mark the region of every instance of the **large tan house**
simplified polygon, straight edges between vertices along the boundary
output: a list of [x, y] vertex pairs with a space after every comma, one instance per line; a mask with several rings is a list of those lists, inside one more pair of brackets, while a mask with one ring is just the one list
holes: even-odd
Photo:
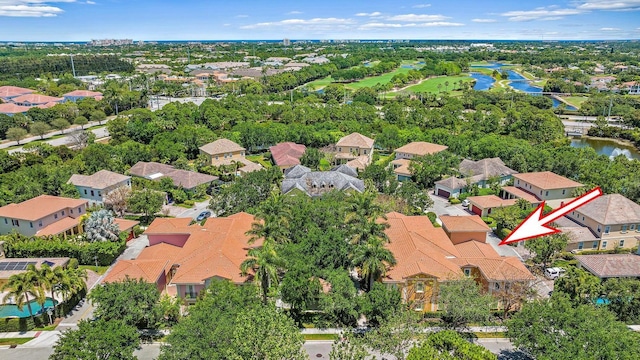
[[584, 185], [549, 171], [544, 172], [538, 172], [513, 174], [514, 182], [514, 186], [506, 186], [501, 189], [502, 198], [509, 199], [524, 198], [533, 204], [544, 202], [553, 208], [561, 206], [562, 203], [569, 201], [572, 197], [572, 192]]
[[341, 138], [336, 144], [336, 153], [335, 158], [337, 162], [341, 164], [344, 163], [349, 166], [357, 169], [362, 170], [371, 163], [374, 145], [374, 140], [358, 133], [352, 133]]
[[79, 193], [81, 198], [88, 200], [91, 206], [100, 205], [104, 202], [105, 197], [111, 192], [121, 187], [126, 187], [131, 188], [131, 177], [106, 170], [101, 170], [89, 176], [76, 174], [72, 175], [68, 182], [76, 187]]
[[[611, 194], [599, 197], [583, 206], [568, 214], [566, 217], [586, 228], [595, 236], [595, 239], [585, 236], [580, 238], [579, 234], [568, 250], [586, 250], [590, 249], [607, 250], [611, 250], [617, 248], [632, 248], [637, 246], [640, 235], [640, 205], [619, 194]], [[595, 242], [598, 242], [597, 247], [591, 244]]]
[[18, 204], [10, 204], [0, 208], [0, 235], [8, 234], [14, 231], [25, 236], [45, 236], [62, 234], [70, 235], [78, 234], [82, 232], [82, 226], [80, 222], [80, 217], [86, 214], [86, 209], [88, 200], [84, 199], [76, 199], [45, 195], [40, 196], [27, 200]]
[[461, 235], [457, 244], [450, 239], [443, 228], [434, 228], [427, 216], [407, 216], [394, 212], [386, 215], [389, 226], [385, 231], [390, 241], [386, 246], [394, 255], [396, 262], [381, 280], [385, 284], [401, 291], [403, 301], [416, 311], [429, 312], [438, 310], [438, 294], [439, 284], [449, 281], [454, 281], [465, 276], [474, 278], [482, 287], [484, 291], [493, 294], [516, 282], [528, 283], [536, 279], [516, 257], [500, 257], [490, 244], [484, 244], [486, 233], [473, 226], [470, 232], [465, 228], [461, 231], [452, 223], [450, 233], [468, 233], [464, 242]]
[[246, 149], [233, 141], [223, 138], [204, 145], [199, 148], [201, 154], [207, 156], [211, 165], [216, 166], [230, 165], [237, 162], [243, 164], [238, 170], [238, 175], [262, 169], [262, 166], [245, 158], [245, 153]]
[[399, 181], [405, 181], [410, 179], [412, 175], [409, 169], [410, 161], [415, 157], [430, 155], [446, 150], [449, 147], [442, 145], [425, 142], [412, 142], [401, 147], [395, 150], [395, 159], [391, 162], [395, 174]]

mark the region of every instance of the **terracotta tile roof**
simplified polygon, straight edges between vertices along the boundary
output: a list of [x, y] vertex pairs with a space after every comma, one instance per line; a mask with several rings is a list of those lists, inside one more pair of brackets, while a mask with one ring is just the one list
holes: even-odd
[[38, 94], [26, 94], [13, 98], [11, 101], [15, 103], [20, 103], [41, 104], [45, 104], [51, 102], [60, 102], [64, 100], [63, 98], [60, 98], [49, 96]]
[[167, 177], [172, 178], [174, 186], [179, 187], [181, 186], [186, 189], [191, 189], [199, 185], [210, 183], [218, 179], [218, 177], [191, 171], [176, 169], [172, 166], [154, 162], [141, 162], [143, 161], [137, 163], [129, 169], [129, 173], [135, 176], [144, 177], [148, 179], [159, 181], [160, 178]]
[[406, 153], [418, 156], [420, 156], [437, 153], [448, 149], [448, 146], [425, 142], [412, 142], [401, 147], [395, 150], [396, 153]]
[[38, 220], [56, 212], [64, 210], [68, 208], [74, 208], [88, 203], [88, 200], [84, 199], [76, 199], [52, 196], [48, 195], [40, 195], [40, 196], [30, 199], [18, 204], [10, 204], [0, 208], [0, 217], [4, 217], [32, 221]]
[[517, 171], [508, 168], [500, 158], [488, 158], [476, 161], [465, 159], [460, 163], [459, 168], [460, 173], [466, 176], [470, 175], [475, 176], [479, 176], [477, 180], [487, 180], [491, 177], [496, 176], [501, 177], [515, 174]]
[[85, 90], [77, 90], [61, 95], [64, 97], [93, 97], [100, 96], [104, 95], [100, 92], [97, 92]]
[[399, 159], [391, 161], [391, 164], [394, 165], [394, 173], [401, 175], [410, 176], [412, 175], [409, 169], [409, 166], [411, 162], [411, 160], [407, 159]]
[[499, 257], [495, 258], [467, 258], [456, 260], [459, 266], [470, 266], [477, 267], [482, 274], [484, 278], [490, 281], [495, 281], [499, 282], [506, 281], [531, 281], [536, 279], [520, 260], [514, 257]]
[[4, 104], [0, 104], [0, 113], [5, 114], [11, 114], [24, 113], [26, 112], [31, 108], [27, 106], [22, 106], [11, 103], [2, 103]]
[[224, 139], [219, 139], [213, 142], [203, 145], [199, 149], [208, 154], [212, 155], [242, 151], [246, 150], [242, 146], [230, 140], [222, 138]]
[[[136, 260], [128, 261], [135, 265], [139, 261], [163, 261], [168, 265], [156, 271], [168, 271], [167, 266], [179, 265], [172, 279], [170, 284], [202, 284], [208, 279], [216, 277], [227, 279], [235, 283], [243, 283], [250, 279], [252, 275], [242, 276], [240, 270], [240, 265], [246, 258], [248, 249], [262, 244], [261, 240], [248, 244], [249, 236], [245, 235], [250, 228], [255, 219], [252, 215], [245, 213], [239, 213], [225, 218], [208, 218], [204, 226], [196, 225], [189, 226], [191, 218], [165, 219], [156, 219], [144, 233], [149, 234], [185, 234], [189, 237], [182, 247], [179, 247], [164, 243], [157, 244], [144, 249]], [[140, 274], [138, 269], [132, 268], [131, 272], [135, 275]], [[128, 273], [127, 266], [120, 277]]]
[[292, 142], [284, 142], [270, 147], [269, 149], [276, 165], [279, 166], [292, 166], [300, 164], [300, 159], [306, 150], [306, 145], [297, 144]]
[[538, 172], [514, 174], [513, 177], [519, 179], [539, 188], [544, 190], [553, 189], [571, 188], [580, 187], [584, 185], [549, 171], [544, 172]]
[[616, 224], [623, 224], [640, 223], [640, 206], [634, 202], [619, 194], [612, 194], [599, 197], [575, 210], [579, 213], [592, 219], [601, 224], [609, 225]]
[[30, 89], [12, 86], [0, 86], [0, 98], [9, 98], [32, 93], [35, 91]]
[[468, 216], [457, 216], [443, 215], [439, 217], [444, 227], [450, 232], [487, 232], [492, 231], [480, 217], [476, 215]]
[[139, 221], [124, 219], [119, 218], [115, 218], [114, 221], [114, 225], [115, 223], [118, 227], [120, 232], [123, 232], [131, 229], [140, 223], [139, 222]]
[[526, 200], [533, 204], [538, 204], [542, 202], [541, 200], [540, 200], [534, 195], [521, 189], [514, 186], [506, 186], [501, 188], [503, 190], [517, 197], [517, 198], [521, 198]]
[[101, 170], [89, 176], [76, 174], [72, 175], [70, 179], [67, 183], [77, 186], [87, 187], [97, 189], [104, 189], [109, 187], [114, 186], [123, 182], [130, 179], [132, 177], [105, 170]]
[[122, 281], [126, 279], [127, 277], [133, 279], [142, 279], [147, 282], [152, 283], [156, 283], [158, 279], [162, 274], [168, 264], [168, 260], [119, 260], [109, 271], [103, 281], [105, 283]]
[[37, 231], [36, 236], [45, 236], [56, 235], [64, 232], [80, 224], [80, 218], [65, 217], [53, 223], [52, 223]]
[[599, 254], [597, 255], [576, 255], [575, 258], [579, 261], [580, 265], [593, 274], [601, 278], [622, 277], [640, 277], [640, 256], [633, 254]]
[[483, 209], [501, 207], [511, 206], [516, 203], [517, 199], [502, 199], [495, 195], [486, 195], [484, 196], [471, 196], [466, 199], [470, 201], [470, 203], [478, 206]]
[[454, 246], [459, 252], [461, 257], [466, 258], [490, 258], [501, 257], [493, 248], [490, 244], [484, 243], [477, 241], [471, 240], [465, 242], [454, 245]]
[[337, 142], [336, 146], [344, 147], [369, 148], [373, 148], [374, 140], [370, 138], [355, 132], [343, 137]]
[[237, 170], [241, 172], [242, 173], [248, 173], [250, 172], [262, 170], [263, 168], [261, 164], [253, 162], [245, 158], [242, 158], [238, 160], [238, 161], [245, 165]]
[[54, 102], [46, 102], [48, 103], [37, 105], [36, 107], [43, 109], [46, 109], [51, 108], [59, 104], [60, 103]]

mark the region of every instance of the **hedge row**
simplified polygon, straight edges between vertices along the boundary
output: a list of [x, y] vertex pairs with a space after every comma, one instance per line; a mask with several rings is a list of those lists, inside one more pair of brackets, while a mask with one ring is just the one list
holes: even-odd
[[102, 242], [94, 242], [72, 241], [59, 237], [44, 238], [38, 237], [29, 238], [18, 236], [11, 236], [5, 239], [5, 249], [6, 257], [10, 258], [49, 257], [63, 257], [76, 258], [81, 265], [95, 265], [96, 259], [99, 266], [109, 266], [126, 248], [126, 242], [122, 240], [112, 242], [108, 241]]

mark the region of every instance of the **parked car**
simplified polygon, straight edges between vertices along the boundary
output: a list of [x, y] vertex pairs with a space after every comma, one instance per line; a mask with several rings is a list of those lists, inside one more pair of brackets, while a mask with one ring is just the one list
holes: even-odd
[[557, 267], [553, 267], [551, 268], [547, 268], [544, 273], [546, 278], [554, 280], [558, 278], [559, 277], [563, 276], [566, 271], [565, 269]]
[[209, 211], [203, 211], [197, 216], [196, 221], [201, 221], [205, 219], [210, 217], [213, 214]]
[[467, 207], [470, 205], [470, 201], [467, 199], [466, 199], [462, 201], [462, 206]]

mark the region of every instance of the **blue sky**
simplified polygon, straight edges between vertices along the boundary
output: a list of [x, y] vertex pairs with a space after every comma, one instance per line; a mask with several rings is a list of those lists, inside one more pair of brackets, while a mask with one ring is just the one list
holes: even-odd
[[172, 40], [311, 39], [494, 39], [541, 40], [640, 39], [640, 0], [596, 0], [516, 1], [494, 0], [406, 1], [319, 0], [314, 1], [242, 0], [31, 0], [0, 0], [0, 40], [31, 41], [82, 41], [105, 38], [131, 38], [135, 40]]

